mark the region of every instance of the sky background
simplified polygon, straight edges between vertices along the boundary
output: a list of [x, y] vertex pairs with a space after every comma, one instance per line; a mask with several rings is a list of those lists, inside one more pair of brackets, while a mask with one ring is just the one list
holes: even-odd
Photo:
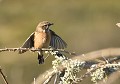
[[[68, 46], [66, 50], [70, 51], [71, 52], [76, 52], [77, 54], [81, 54], [89, 52], [106, 48], [116, 47], [120, 47], [120, 28], [116, 27], [116, 23], [120, 22], [120, 1], [118, 0], [65, 0], [15, 0], [0, 0], [0, 48], [11, 47], [20, 47], [27, 38], [35, 29], [39, 22], [46, 20], [50, 22], [53, 22], [55, 24], [50, 28], [53, 30], [67, 42]], [[47, 59], [45, 60], [45, 64], [41, 65], [38, 64], [37, 57], [37, 53], [27, 52], [23, 54], [19, 55], [18, 52], [1, 52], [0, 55], [0, 66], [2, 67], [3, 71], [7, 76], [7, 78], [10, 84], [30, 84], [33, 80], [33, 78], [37, 78], [39, 74], [43, 73], [45, 71], [51, 67], [51, 63], [54, 58], [55, 57], [51, 56]], [[2, 80], [0, 77], [0, 84], [4, 82]]]

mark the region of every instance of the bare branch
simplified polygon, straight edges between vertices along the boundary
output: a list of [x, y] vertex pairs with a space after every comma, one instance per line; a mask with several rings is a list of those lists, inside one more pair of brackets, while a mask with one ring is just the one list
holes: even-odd
[[2, 71], [2, 69], [0, 69], [0, 73], [5, 83], [6, 84], [8, 84], [8, 82], [6, 78], [6, 77]]
[[83, 60], [84, 61], [88, 61], [93, 60], [99, 58], [101, 58], [103, 55], [105, 58], [110, 57], [115, 57], [120, 56], [120, 48], [107, 48], [109, 49], [104, 49], [96, 51], [91, 52], [86, 54], [79, 55], [72, 58], [72, 59], [76, 59], [82, 61]]
[[54, 79], [54, 84], [58, 84], [56, 83], [57, 81], [58, 74], [56, 72], [55, 81]]
[[[36, 80], [36, 84], [45, 84], [49, 82], [51, 78], [52, 77], [56, 74], [55, 73], [53, 69], [49, 69], [49, 70], [40, 75], [39, 76]], [[34, 83], [35, 82], [31, 83], [34, 84]]]
[[72, 53], [67, 51], [63, 49], [59, 49], [47, 48], [38, 49], [30, 48], [2, 48], [4, 49], [0, 49], [0, 52], [7, 51], [15, 51], [13, 52], [18, 51], [22, 51], [22, 50], [26, 51], [30, 51], [34, 52], [42, 50], [43, 51], [58, 51], [66, 53], [70, 55], [76, 55], [73, 51]]

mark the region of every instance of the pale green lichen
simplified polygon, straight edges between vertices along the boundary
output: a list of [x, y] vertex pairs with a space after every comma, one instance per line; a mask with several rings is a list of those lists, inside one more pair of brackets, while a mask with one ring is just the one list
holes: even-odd
[[[69, 84], [77, 82], [79, 78], [78, 79], [77, 74], [80, 70], [81, 72], [81, 70], [84, 66], [85, 62], [83, 61], [79, 62], [81, 61], [75, 60], [67, 59], [65, 56], [61, 54], [63, 56], [57, 56], [59, 52], [55, 52], [51, 54], [55, 55], [55, 59], [56, 58], [53, 62], [52, 60], [52, 63], [54, 71], [59, 73], [60, 74], [62, 73], [62, 75], [60, 75], [60, 76], [60, 80], [59, 84]], [[57, 67], [60, 65], [64, 66], [65, 70], [64, 71], [64, 75], [62, 72], [57, 69]]]

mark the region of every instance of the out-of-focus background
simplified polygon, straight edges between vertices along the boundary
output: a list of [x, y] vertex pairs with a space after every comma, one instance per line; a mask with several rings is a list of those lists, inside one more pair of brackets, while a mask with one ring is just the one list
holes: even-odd
[[[66, 49], [72, 52], [73, 51], [80, 54], [85, 53], [96, 50], [112, 47], [120, 47], [120, 28], [116, 27], [116, 23], [120, 22], [120, 1], [118, 0], [50, 0], [0, 0], [0, 48], [11, 47], [20, 47], [22, 44], [26, 39], [35, 29], [37, 25], [40, 21], [42, 21], [46, 20], [54, 23], [54, 26], [51, 26], [52, 31], [53, 30], [59, 35], [68, 43], [68, 48]], [[45, 71], [51, 67], [51, 61], [55, 58], [52, 56], [45, 60], [45, 64], [41, 65], [38, 65], [37, 57], [37, 53], [27, 52], [23, 54], [19, 55], [18, 52], [1, 52], [0, 55], [0, 65], [2, 68], [10, 84], [29, 84], [34, 80], [32, 79], [37, 78], [37, 76]], [[0, 76], [0, 84], [3, 84], [3, 80]], [[90, 84], [90, 81], [88, 79], [85, 83], [89, 81]]]

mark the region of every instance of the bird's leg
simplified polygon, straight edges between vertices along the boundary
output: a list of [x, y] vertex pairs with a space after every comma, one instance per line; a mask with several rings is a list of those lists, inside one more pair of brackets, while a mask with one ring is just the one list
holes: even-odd
[[39, 64], [43, 64], [44, 62], [43, 54], [41, 50], [39, 51], [38, 52], [38, 58]]

